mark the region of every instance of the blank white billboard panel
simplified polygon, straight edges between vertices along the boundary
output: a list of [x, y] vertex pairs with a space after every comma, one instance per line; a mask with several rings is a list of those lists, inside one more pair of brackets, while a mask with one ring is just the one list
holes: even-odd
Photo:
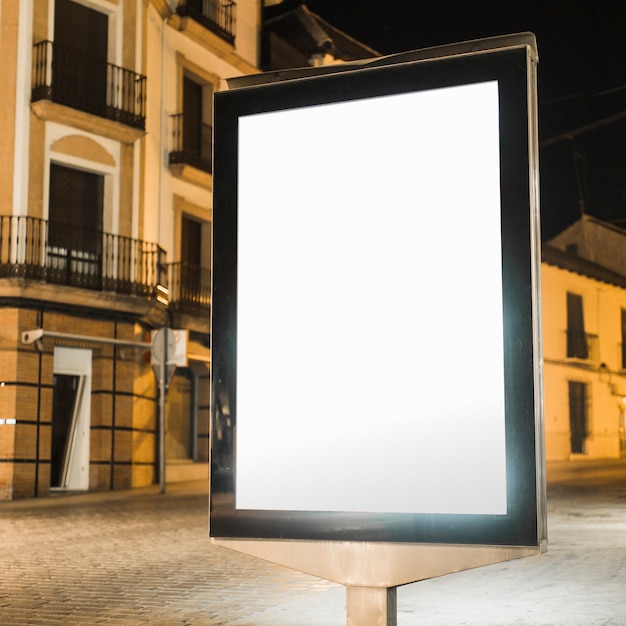
[[237, 509], [403, 513], [506, 514], [506, 503], [498, 82], [486, 82], [242, 116], [239, 120], [237, 314]]

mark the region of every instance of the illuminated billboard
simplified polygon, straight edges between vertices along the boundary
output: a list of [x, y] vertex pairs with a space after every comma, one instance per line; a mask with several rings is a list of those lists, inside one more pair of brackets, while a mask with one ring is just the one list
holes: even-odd
[[534, 253], [536, 215], [533, 210], [527, 49], [523, 47], [475, 54], [368, 66], [240, 88], [215, 94], [213, 334], [212, 338], [211, 535], [217, 537], [536, 545], [538, 541], [536, 406], [537, 393]]

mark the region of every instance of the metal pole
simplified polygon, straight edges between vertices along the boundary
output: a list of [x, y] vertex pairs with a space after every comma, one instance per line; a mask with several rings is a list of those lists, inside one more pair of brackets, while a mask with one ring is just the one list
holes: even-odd
[[70, 333], [65, 333], [45, 330], [42, 328], [37, 328], [32, 330], [22, 332], [22, 342], [26, 344], [31, 344], [44, 337], [70, 340], [88, 343], [97, 343], [125, 347], [146, 349], [150, 349], [152, 345], [150, 342], [146, 342], [125, 340], [105, 338], [95, 336]]
[[168, 332], [169, 328], [164, 328], [163, 348], [160, 371], [159, 390], [159, 473], [160, 493], [164, 494], [166, 490], [166, 469], [165, 438], [166, 434], [165, 419], [166, 383], [166, 375], [168, 352], [167, 346]]

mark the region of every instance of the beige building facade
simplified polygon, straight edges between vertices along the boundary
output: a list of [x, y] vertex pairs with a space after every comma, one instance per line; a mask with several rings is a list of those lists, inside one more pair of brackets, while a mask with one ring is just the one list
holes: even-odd
[[[149, 351], [151, 331], [166, 326], [187, 331], [187, 365], [176, 369], [167, 395], [165, 444], [168, 481], [208, 476], [211, 221], [212, 217], [212, 95], [224, 78], [257, 72], [262, 9], [259, 0], [18, 0], [2, 0], [0, 11], [1, 93], [0, 98], [0, 335], [0, 499], [43, 496], [55, 490], [103, 490], [149, 485], [158, 480], [159, 419], [157, 386]], [[24, 343], [23, 332], [40, 330], [39, 340]]]
[[547, 460], [615, 458], [626, 452], [626, 265], [624, 258], [626, 231], [586, 216], [545, 245], [543, 251], [542, 277], [543, 338], [546, 448]]

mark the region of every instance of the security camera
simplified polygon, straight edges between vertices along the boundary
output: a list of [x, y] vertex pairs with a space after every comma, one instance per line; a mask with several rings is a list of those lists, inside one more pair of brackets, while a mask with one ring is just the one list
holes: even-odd
[[25, 344], [31, 344], [37, 341], [41, 340], [44, 334], [44, 330], [41, 328], [28, 331], [22, 332], [22, 342]]

